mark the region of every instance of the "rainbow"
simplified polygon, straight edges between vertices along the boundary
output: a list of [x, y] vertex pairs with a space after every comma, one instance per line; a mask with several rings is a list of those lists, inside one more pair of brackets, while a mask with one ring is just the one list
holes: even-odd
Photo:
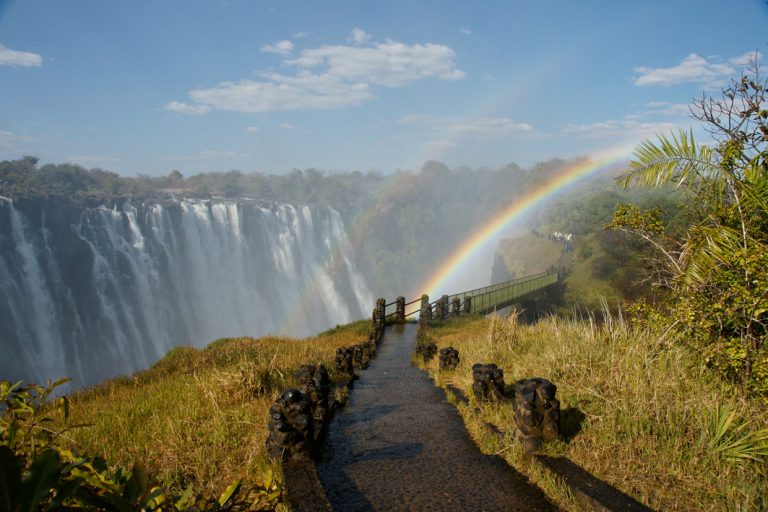
[[[465, 240], [419, 289], [423, 293], [436, 297], [443, 292], [447, 282], [453, 277], [466, 270], [473, 257], [502, 231], [530, 210], [590, 174], [606, 169], [615, 164], [624, 161], [631, 153], [632, 146], [610, 150], [597, 154], [590, 159], [578, 161], [566, 166], [557, 174], [489, 220], [482, 228], [469, 238]], [[299, 294], [282, 324], [279, 332], [287, 332], [298, 320], [299, 313], [308, 299], [311, 290], [317, 288], [322, 265], [306, 281], [304, 289]], [[365, 210], [357, 215], [350, 224], [349, 237], [352, 240], [361, 235], [360, 231], [367, 224], [366, 220], [373, 214], [373, 210]], [[386, 191], [396, 193], [403, 184], [394, 179], [386, 187]], [[325, 264], [340, 256], [340, 247], [333, 247]]]
[[530, 210], [588, 175], [607, 168], [624, 160], [631, 154], [631, 147], [622, 147], [601, 153], [589, 159], [568, 165], [555, 176], [540, 185], [493, 217], [479, 230], [459, 245], [456, 249], [425, 282], [420, 288], [421, 292], [434, 297], [446, 293], [445, 286], [450, 279], [466, 269], [468, 262], [487, 244], [494, 240], [499, 233]]

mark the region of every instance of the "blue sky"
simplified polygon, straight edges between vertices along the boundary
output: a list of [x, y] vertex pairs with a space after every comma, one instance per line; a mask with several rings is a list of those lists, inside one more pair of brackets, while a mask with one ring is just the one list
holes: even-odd
[[678, 1], [663, 0], [388, 1], [132, 0], [0, 0], [0, 160], [36, 154], [44, 162], [73, 162], [130, 174], [161, 175], [175, 168], [186, 174], [235, 169], [276, 173], [312, 167], [333, 171], [419, 169], [424, 161], [435, 158], [454, 166], [501, 166], [511, 162], [526, 165], [554, 157], [571, 157], [633, 144], [657, 132], [691, 125], [686, 105], [705, 91], [715, 94], [750, 52], [768, 55], [768, 5], [764, 0]]

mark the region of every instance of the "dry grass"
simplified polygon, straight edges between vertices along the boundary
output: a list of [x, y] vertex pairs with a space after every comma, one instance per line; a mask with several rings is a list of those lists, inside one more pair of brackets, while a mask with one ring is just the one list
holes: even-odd
[[[551, 454], [563, 454], [592, 473], [653, 508], [664, 510], [761, 510], [768, 507], [768, 413], [762, 403], [738, 398], [735, 392], [705, 371], [696, 356], [669, 335], [632, 328], [619, 319], [609, 317], [605, 324], [597, 325], [588, 318], [577, 322], [552, 317], [532, 326], [519, 326], [514, 318], [454, 320], [429, 332], [440, 348], [450, 345], [459, 350], [462, 365], [454, 372], [440, 373], [434, 360], [426, 367], [441, 385], [450, 382], [471, 393], [471, 365], [475, 363], [495, 363], [504, 369], [506, 383], [529, 377], [545, 377], [557, 384], [567, 441], [545, 447]], [[474, 402], [467, 408], [459, 407], [470, 432], [485, 451], [502, 453], [509, 462], [528, 474], [564, 508], [575, 509], [574, 501], [546, 475], [526, 463], [518, 447], [509, 438], [501, 445], [485, 432], [481, 424], [487, 420], [510, 434], [513, 429], [511, 405], [481, 405], [477, 414]]]
[[114, 379], [71, 396], [71, 422], [90, 424], [67, 434], [82, 451], [103, 456], [110, 464], [130, 467], [134, 460], [143, 461], [154, 476], [165, 485], [178, 490], [191, 486], [194, 490], [217, 498], [232, 481], [242, 478], [245, 484], [261, 482], [264, 471], [272, 466], [265, 449], [268, 409], [280, 391], [293, 384], [293, 373], [301, 364], [322, 363], [331, 368], [336, 347], [359, 343], [366, 340], [369, 322], [357, 322], [308, 339], [268, 338], [238, 338], [218, 340], [202, 350], [186, 347], [176, 348], [150, 369], [130, 377]]

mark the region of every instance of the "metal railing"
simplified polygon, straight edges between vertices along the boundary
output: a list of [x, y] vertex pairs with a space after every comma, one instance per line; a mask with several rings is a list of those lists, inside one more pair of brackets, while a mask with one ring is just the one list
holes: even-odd
[[530, 294], [557, 283], [559, 277], [557, 271], [546, 272], [464, 292], [449, 296], [448, 301], [453, 302], [457, 297], [463, 305], [469, 297], [470, 301], [469, 313], [482, 314], [508, 306]]
[[[559, 276], [558, 271], [550, 271], [508, 281], [451, 295], [441, 297], [429, 303], [430, 312], [443, 308], [444, 316], [453, 315], [453, 311], [460, 310], [461, 314], [485, 314], [498, 309], [509, 306], [525, 298], [558, 282]], [[420, 299], [405, 303], [403, 298], [400, 298], [400, 318], [404, 319], [420, 312]], [[397, 316], [397, 312], [385, 314], [386, 319], [390, 321]], [[396, 301], [384, 305], [384, 310], [398, 303]], [[418, 305], [415, 309], [405, 310], [414, 305]], [[439, 312], [436, 316], [443, 316]]]

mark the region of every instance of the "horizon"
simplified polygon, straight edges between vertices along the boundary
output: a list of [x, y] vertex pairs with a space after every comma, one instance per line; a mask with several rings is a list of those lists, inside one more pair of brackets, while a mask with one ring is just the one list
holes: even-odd
[[764, 63], [768, 3], [758, 0], [736, 4], [722, 0], [666, 3], [659, 0], [605, 5], [564, 2], [491, 2], [475, 5], [435, 0], [366, 5], [344, 0], [330, 4], [228, 1], [189, 4], [183, 1], [118, 3], [0, 0], [0, 161], [35, 155], [42, 161], [108, 169], [124, 176], [163, 176], [176, 169], [186, 175], [234, 170], [279, 175], [312, 168], [331, 173], [418, 171], [425, 162], [436, 159], [452, 168], [496, 168], [513, 163], [525, 168], [557, 158], [593, 157], [610, 148], [634, 145], [653, 135], [681, 128], [705, 135], [689, 115], [689, 103], [703, 94], [714, 95], [753, 57]]

